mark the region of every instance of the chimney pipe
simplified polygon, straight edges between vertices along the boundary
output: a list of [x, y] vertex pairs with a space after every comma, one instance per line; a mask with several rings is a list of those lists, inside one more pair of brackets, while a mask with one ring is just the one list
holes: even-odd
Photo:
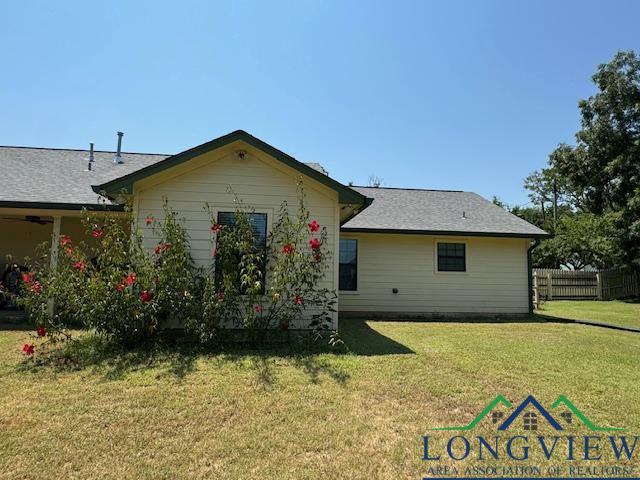
[[87, 166], [87, 171], [91, 171], [92, 169], [92, 165], [94, 161], [94, 143], [92, 142], [90, 142], [89, 158]]
[[121, 164], [124, 163], [124, 162], [121, 155], [121, 151], [123, 132], [117, 132], [118, 137], [117, 150], [115, 157], [114, 155], [113, 163], [117, 164]]

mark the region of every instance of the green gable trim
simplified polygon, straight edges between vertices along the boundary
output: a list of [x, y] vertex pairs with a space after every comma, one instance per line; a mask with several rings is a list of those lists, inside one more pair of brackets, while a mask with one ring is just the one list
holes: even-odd
[[367, 197], [299, 161], [283, 152], [242, 130], [237, 130], [228, 134], [170, 157], [124, 176], [103, 184], [92, 186], [93, 191], [99, 194], [104, 193], [111, 197], [120, 193], [132, 193], [135, 182], [181, 164], [201, 155], [236, 141], [242, 141], [258, 149], [305, 175], [338, 192], [340, 203], [347, 204], [364, 205]]
[[69, 203], [30, 202], [0, 201], [0, 208], [12, 208], [35, 209], [62, 210], [69, 210], [78, 211], [84, 209], [92, 211], [109, 211], [120, 212], [124, 211], [124, 206], [115, 204], [91, 204]]
[[376, 228], [355, 228], [344, 227], [339, 231], [349, 233], [375, 233], [398, 234], [432, 235], [441, 236], [460, 236], [481, 237], [528, 238], [532, 239], [539, 238], [547, 238], [551, 236], [550, 234], [513, 233], [503, 232], [484, 232], [462, 231], [423, 230], [394, 229]]

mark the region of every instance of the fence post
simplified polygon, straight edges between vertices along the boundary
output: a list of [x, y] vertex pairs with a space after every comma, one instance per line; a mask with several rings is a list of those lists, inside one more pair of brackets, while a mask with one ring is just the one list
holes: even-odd
[[602, 276], [600, 271], [599, 270], [596, 274], [597, 287], [597, 299], [599, 300], [603, 300], [603, 293]]
[[553, 289], [552, 276], [552, 272], [548, 270], [547, 275], [547, 299], [552, 301], [553, 297]]

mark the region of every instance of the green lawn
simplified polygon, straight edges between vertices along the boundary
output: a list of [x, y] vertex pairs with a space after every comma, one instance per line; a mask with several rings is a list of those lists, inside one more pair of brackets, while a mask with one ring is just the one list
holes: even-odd
[[[165, 479], [189, 478], [242, 479], [418, 479], [427, 474], [428, 462], [421, 461], [421, 435], [429, 434], [442, 441], [452, 432], [433, 432], [432, 427], [467, 424], [499, 393], [516, 403], [533, 393], [545, 406], [564, 393], [595, 422], [607, 426], [622, 426], [637, 435], [640, 422], [640, 334], [572, 324], [546, 323], [447, 323], [369, 322], [342, 320], [343, 335], [353, 352], [341, 355], [330, 353], [298, 355], [286, 352], [246, 351], [224, 354], [200, 354], [187, 350], [109, 355], [100, 349], [100, 344], [87, 336], [67, 363], [42, 368], [23, 363], [20, 347], [27, 337], [27, 331], [0, 331], [0, 478]], [[475, 433], [496, 434], [491, 421], [481, 423]]]
[[544, 315], [575, 320], [586, 320], [596, 322], [606, 323], [626, 327], [640, 328], [640, 302], [620, 301], [569, 301], [555, 300], [544, 303], [538, 312]]

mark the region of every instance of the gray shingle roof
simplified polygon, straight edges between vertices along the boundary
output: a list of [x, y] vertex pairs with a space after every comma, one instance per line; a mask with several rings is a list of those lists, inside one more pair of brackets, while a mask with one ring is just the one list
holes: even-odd
[[[91, 171], [86, 171], [90, 151], [86, 150], [40, 148], [0, 146], [0, 202], [27, 202], [93, 205], [99, 204], [102, 197], [93, 192], [91, 186], [102, 184], [128, 174], [171, 156], [164, 154], [122, 153], [124, 164], [113, 164], [114, 151], [97, 151], [93, 154], [95, 160]], [[319, 163], [308, 163], [309, 166], [325, 174], [324, 168]]]
[[[361, 187], [352, 187], [358, 192], [375, 200], [371, 205], [344, 225], [343, 230], [366, 230], [381, 231], [486, 234], [516, 236], [532, 236], [545, 235], [544, 231], [509, 213], [476, 194], [471, 192]], [[123, 152], [124, 164], [113, 164], [113, 151], [96, 151], [94, 155], [95, 161], [91, 171], [87, 171], [88, 150], [59, 149], [0, 146], [0, 206], [3, 202], [90, 205], [99, 204], [103, 199], [93, 192], [91, 186], [105, 183], [160, 161], [171, 155]], [[319, 163], [307, 163], [311, 167], [327, 175], [327, 173]]]
[[417, 233], [425, 232], [442, 233], [455, 233], [498, 236], [543, 236], [547, 233], [478, 195], [471, 192], [390, 188], [352, 187], [356, 191], [374, 199], [371, 205], [355, 217], [342, 226], [342, 230], [364, 230]]

